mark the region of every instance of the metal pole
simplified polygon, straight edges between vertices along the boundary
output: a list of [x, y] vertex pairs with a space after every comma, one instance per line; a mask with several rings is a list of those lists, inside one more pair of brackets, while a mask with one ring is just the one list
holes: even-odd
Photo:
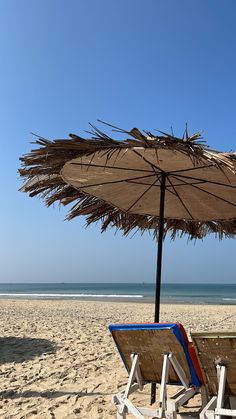
[[[159, 217], [159, 232], [158, 237], [157, 260], [156, 280], [155, 301], [155, 309], [154, 322], [159, 322], [160, 302], [161, 279], [162, 257], [163, 236], [164, 224], [164, 208], [165, 200], [166, 178], [166, 173], [161, 173], [160, 190], [160, 194]], [[151, 406], [156, 400], [156, 383], [151, 383]]]
[[158, 238], [157, 261], [156, 281], [155, 300], [155, 311], [154, 322], [159, 322], [160, 302], [160, 297], [161, 279], [162, 257], [163, 236], [164, 224], [164, 210], [165, 198], [166, 178], [166, 174], [162, 173], [161, 177], [160, 188], [160, 195], [159, 218], [159, 231]]

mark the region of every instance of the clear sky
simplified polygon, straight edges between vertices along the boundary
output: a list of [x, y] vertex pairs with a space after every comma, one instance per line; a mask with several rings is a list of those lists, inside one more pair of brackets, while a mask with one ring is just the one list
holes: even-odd
[[[84, 229], [85, 222], [81, 217], [69, 222], [63, 221], [67, 211], [64, 207], [46, 208], [38, 198], [32, 199], [18, 191], [22, 181], [18, 178], [19, 156], [29, 151], [33, 140], [30, 131], [51, 139], [67, 137], [69, 133], [80, 133], [88, 128], [87, 122], [95, 122], [99, 118], [128, 129], [134, 126], [144, 129], [169, 131], [172, 125], [176, 135], [181, 134], [187, 121], [190, 132], [202, 129], [205, 137], [212, 148], [228, 151], [236, 149], [235, 99], [236, 95], [236, 0], [121, 0], [116, 2], [108, 0], [0, 0], [0, 65], [1, 201], [0, 211], [1, 235], [0, 253], [1, 263], [0, 282], [88, 282], [104, 281], [151, 282], [155, 280], [156, 244], [148, 234], [125, 238], [111, 230], [101, 235], [97, 225]], [[221, 243], [212, 236], [194, 244], [186, 239], [166, 240], [164, 246], [163, 281], [168, 282], [235, 282], [235, 240], [224, 239]]]

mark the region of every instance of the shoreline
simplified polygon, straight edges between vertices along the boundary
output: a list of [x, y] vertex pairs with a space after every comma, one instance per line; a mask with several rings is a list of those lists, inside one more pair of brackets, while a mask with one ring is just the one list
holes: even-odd
[[[43, 282], [41, 283], [8, 283], [0, 284], [0, 301], [7, 300], [12, 300], [39, 301], [43, 300], [50, 301], [76, 301], [121, 302], [139, 304], [148, 304], [153, 305], [155, 297], [155, 283], [109, 283], [105, 282], [93, 283], [57, 283]], [[190, 283], [163, 283], [161, 289], [161, 294], [160, 298], [161, 304], [176, 305], [196, 305], [200, 306], [205, 305], [209, 306], [213, 305], [222, 306], [236, 306], [236, 284]]]
[[[69, 298], [63, 297], [41, 297], [38, 298], [34, 297], [12, 297], [11, 296], [4, 298], [0, 297], [0, 303], [4, 301], [15, 302], [19, 301], [23, 301], [27, 302], [30, 301], [34, 302], [41, 301], [47, 301], [49, 302], [58, 301], [89, 302], [117, 303], [138, 304], [145, 304], [154, 305], [154, 298], [146, 298], [148, 297], [140, 298], [135, 298], [130, 297], [126, 298], [122, 297], [78, 297], [74, 298], [68, 297]], [[176, 305], [199, 306], [227, 306], [232, 307], [236, 306], [236, 301], [229, 302], [228, 300], [224, 302], [220, 301], [211, 302], [201, 301], [189, 301], [174, 299], [167, 299], [163, 298], [161, 301], [161, 305], [169, 305], [171, 306]]]

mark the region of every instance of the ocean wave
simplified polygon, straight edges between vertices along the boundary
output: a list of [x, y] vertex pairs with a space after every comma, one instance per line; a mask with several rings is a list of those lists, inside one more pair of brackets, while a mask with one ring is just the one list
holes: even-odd
[[0, 297], [36, 297], [40, 298], [44, 297], [51, 298], [58, 298], [63, 297], [72, 298], [81, 297], [85, 298], [87, 297], [92, 298], [90, 297], [99, 298], [143, 298], [143, 295], [138, 295], [118, 294], [86, 294], [82, 293], [78, 294], [63, 294], [57, 293], [59, 294], [51, 293], [0, 293]]
[[223, 298], [224, 301], [236, 301], [236, 298]]

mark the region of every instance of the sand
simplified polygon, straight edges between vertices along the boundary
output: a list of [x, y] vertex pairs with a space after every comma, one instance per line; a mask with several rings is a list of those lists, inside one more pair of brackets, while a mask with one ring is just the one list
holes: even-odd
[[[0, 358], [1, 362], [0, 375], [0, 418], [52, 418], [61, 419], [84, 418], [88, 419], [115, 418], [116, 409], [111, 402], [112, 395], [125, 386], [127, 374], [108, 331], [108, 324], [115, 322], [129, 322], [152, 321], [153, 315], [153, 304], [147, 304], [75, 301], [12, 301], [0, 300]], [[179, 321], [184, 325], [187, 331], [226, 330], [235, 330], [236, 318], [236, 306], [162, 305], [161, 312], [162, 321], [174, 322]], [[148, 403], [149, 399], [149, 389], [147, 388], [141, 398]], [[195, 404], [199, 403], [198, 399]]]

